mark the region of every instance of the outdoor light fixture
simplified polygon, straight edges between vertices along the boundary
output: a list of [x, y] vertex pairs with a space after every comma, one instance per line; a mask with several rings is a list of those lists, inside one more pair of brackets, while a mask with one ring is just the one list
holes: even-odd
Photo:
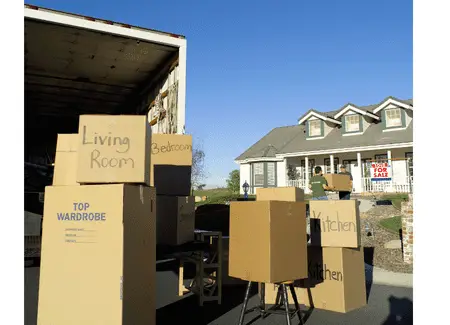
[[244, 197], [247, 201], [248, 197], [248, 191], [250, 186], [249, 185], [246, 180], [242, 186], [244, 193]]

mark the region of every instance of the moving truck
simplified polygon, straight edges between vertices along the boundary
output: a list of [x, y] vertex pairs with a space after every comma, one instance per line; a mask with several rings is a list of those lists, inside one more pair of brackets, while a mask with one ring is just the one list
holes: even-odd
[[184, 134], [185, 129], [186, 57], [186, 39], [182, 36], [116, 22], [47, 9], [40, 7], [26, 4], [24, 10], [25, 42], [25, 185], [25, 211], [42, 215], [43, 203], [42, 196], [45, 186], [51, 184], [51, 167], [54, 162], [57, 133], [78, 133], [79, 114], [131, 114], [146, 115], [154, 133]]

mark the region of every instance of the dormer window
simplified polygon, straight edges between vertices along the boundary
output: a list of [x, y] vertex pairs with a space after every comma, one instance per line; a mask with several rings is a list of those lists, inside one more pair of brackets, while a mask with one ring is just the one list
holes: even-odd
[[402, 127], [403, 123], [402, 124], [401, 109], [399, 108], [393, 108], [391, 109], [386, 109], [385, 111], [386, 127], [389, 128], [398, 127]]
[[353, 115], [349, 115], [345, 116], [345, 132], [357, 132], [361, 131], [360, 128], [360, 116], [355, 114], [351, 114]]
[[322, 121], [318, 119], [316, 120], [311, 120], [307, 123], [309, 123], [309, 137], [323, 136], [322, 135]]

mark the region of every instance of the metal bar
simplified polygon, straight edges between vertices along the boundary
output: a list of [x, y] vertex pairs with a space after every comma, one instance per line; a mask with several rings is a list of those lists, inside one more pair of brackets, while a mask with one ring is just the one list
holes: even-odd
[[250, 281], [249, 281], [247, 286], [243, 305], [241, 311], [238, 325], [243, 325], [245, 315], [248, 303], [251, 286], [252, 282]]
[[304, 323], [302, 317], [300, 308], [295, 290], [294, 286], [295, 285], [291, 284], [289, 286], [291, 293], [291, 295], [293, 299], [295, 307], [295, 310], [299, 319], [299, 325], [303, 325]]
[[284, 308], [285, 308], [286, 316], [287, 325], [291, 325], [291, 320], [289, 306], [287, 291], [285, 283], [281, 284], [283, 292]]

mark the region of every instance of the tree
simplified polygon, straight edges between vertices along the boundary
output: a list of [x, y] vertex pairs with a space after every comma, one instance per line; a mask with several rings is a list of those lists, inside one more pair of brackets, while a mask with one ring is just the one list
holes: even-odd
[[227, 182], [227, 186], [228, 190], [234, 193], [239, 192], [240, 188], [240, 173], [237, 169], [230, 172], [229, 177], [226, 182]]
[[297, 170], [296, 167], [292, 166], [293, 165], [288, 165], [287, 170], [288, 179], [291, 180], [298, 180], [300, 178], [300, 174]]
[[199, 185], [203, 185], [203, 183], [202, 182], [206, 175], [205, 172], [205, 167], [204, 162], [205, 154], [203, 150], [199, 147], [195, 147], [192, 151], [192, 165], [191, 180], [191, 184], [192, 188], [198, 188]]
[[203, 190], [206, 185], [207, 184], [200, 184], [197, 186], [197, 190], [201, 191], [202, 190]]

